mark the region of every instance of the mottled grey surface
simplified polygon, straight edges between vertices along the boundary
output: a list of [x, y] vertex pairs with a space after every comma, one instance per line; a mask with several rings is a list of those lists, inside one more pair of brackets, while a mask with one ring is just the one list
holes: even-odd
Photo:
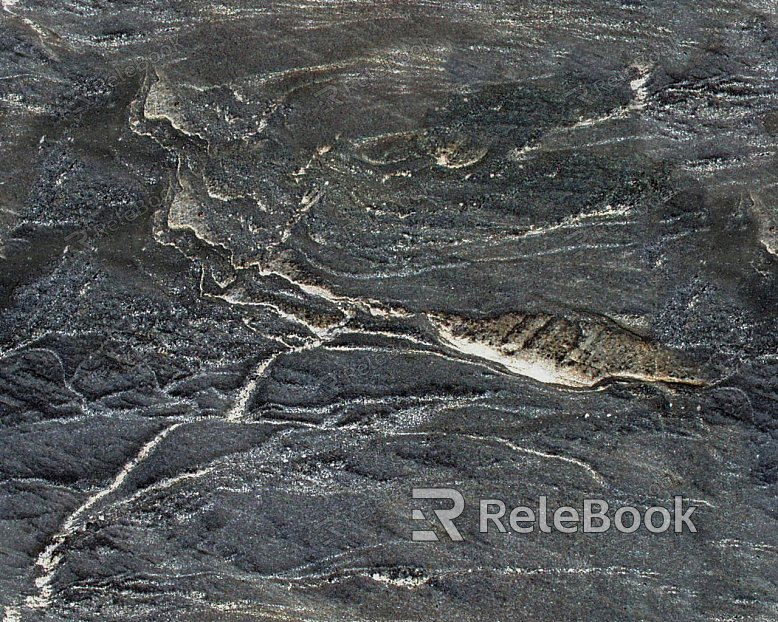
[[[0, 611], [3, 622], [106, 621], [594, 621], [775, 622], [778, 616], [778, 16], [773, 0], [631, 0], [362, 2], [156, 1], [130, 2], [3, 0], [0, 21]], [[696, 534], [508, 534], [478, 532], [477, 498], [533, 504], [540, 494], [554, 507], [600, 496], [612, 504], [667, 505], [675, 494], [698, 506]], [[456, 486], [468, 501], [458, 524], [465, 541], [431, 543], [411, 542], [412, 487]]]

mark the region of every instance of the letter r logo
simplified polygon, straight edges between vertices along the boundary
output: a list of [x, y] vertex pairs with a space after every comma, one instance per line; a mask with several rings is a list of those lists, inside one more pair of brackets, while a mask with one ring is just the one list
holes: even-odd
[[[452, 541], [460, 541], [464, 539], [453, 523], [453, 519], [457, 518], [464, 510], [464, 498], [457, 490], [446, 488], [414, 488], [412, 492], [414, 499], [451, 499], [454, 503], [453, 507], [447, 510], [434, 510], [436, 516]], [[437, 535], [431, 530], [413, 530], [412, 541], [438, 541]], [[415, 520], [428, 520], [421, 510], [414, 509], [412, 517]]]

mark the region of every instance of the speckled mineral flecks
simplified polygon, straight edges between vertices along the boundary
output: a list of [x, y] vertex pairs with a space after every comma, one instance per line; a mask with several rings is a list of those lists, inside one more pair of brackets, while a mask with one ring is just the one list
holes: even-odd
[[[351, 620], [758, 621], [778, 620], [778, 184], [778, 16], [774, 3], [755, 0], [496, 2], [211, 2], [67, 3], [3, 0], [0, 21], [0, 613], [2, 622]], [[600, 497], [612, 505], [668, 506], [677, 494], [696, 507], [697, 533], [520, 534], [479, 531], [478, 499], [498, 498], [515, 507], [544, 495], [552, 508]], [[455, 487], [466, 499], [456, 543], [432, 520], [439, 542], [413, 542], [413, 487]]]

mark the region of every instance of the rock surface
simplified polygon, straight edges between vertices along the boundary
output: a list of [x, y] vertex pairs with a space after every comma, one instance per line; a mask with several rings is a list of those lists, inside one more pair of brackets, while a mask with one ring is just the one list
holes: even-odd
[[[0, 612], [3, 622], [345, 620], [778, 621], [778, 11], [767, 0], [497, 2], [205, 2], [194, 0], [121, 3], [3, 0], [0, 23]], [[532, 505], [543, 494], [552, 508], [601, 497], [612, 506], [670, 506], [676, 494], [695, 507], [696, 533], [480, 533], [478, 498]], [[456, 543], [432, 520], [439, 542], [412, 542], [413, 510], [425, 506], [410, 491], [427, 487], [456, 488], [466, 499]]]

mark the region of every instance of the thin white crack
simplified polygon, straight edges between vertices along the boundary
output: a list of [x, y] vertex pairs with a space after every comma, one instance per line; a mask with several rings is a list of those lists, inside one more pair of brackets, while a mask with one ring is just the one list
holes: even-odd
[[286, 351], [280, 351], [258, 365], [251, 374], [248, 380], [238, 392], [238, 395], [233, 406], [226, 415], [226, 420], [232, 422], [240, 421], [245, 418], [250, 400], [254, 393], [258, 384], [259, 380], [263, 378], [269, 367], [283, 354], [292, 354], [314, 348], [320, 346], [322, 341], [318, 340]]
[[184, 423], [175, 423], [162, 431], [143, 446], [135, 457], [124, 465], [119, 473], [109, 485], [91, 496], [66, 519], [59, 532], [52, 537], [51, 542], [39, 555], [35, 564], [42, 569], [42, 575], [34, 581], [39, 594], [27, 597], [26, 606], [33, 609], [46, 609], [51, 603], [53, 591], [52, 582], [57, 569], [62, 559], [62, 555], [58, 551], [68, 538], [78, 533], [80, 521], [85, 514], [102, 499], [117, 490], [124, 482], [132, 471], [172, 432]]
[[519, 446], [508, 440], [497, 436], [484, 436], [469, 434], [462, 435], [475, 440], [490, 441], [502, 444], [516, 451], [525, 453], [548, 459], [558, 460], [572, 464], [581, 468], [595, 481], [602, 486], [606, 486], [606, 482], [598, 472], [587, 463], [575, 458], [548, 453], [533, 449]]
[[532, 455], [546, 459], [562, 461], [572, 464], [582, 469], [596, 482], [600, 485], [605, 487], [607, 484], [602, 476], [593, 468], [589, 464], [578, 459], [545, 452], [529, 448], [519, 446], [505, 438], [494, 436], [484, 436], [472, 434], [460, 433], [438, 433], [437, 432], [398, 432], [392, 433], [392, 436], [437, 436], [444, 437], [452, 435], [481, 441], [494, 442], [504, 445], [515, 451]]

